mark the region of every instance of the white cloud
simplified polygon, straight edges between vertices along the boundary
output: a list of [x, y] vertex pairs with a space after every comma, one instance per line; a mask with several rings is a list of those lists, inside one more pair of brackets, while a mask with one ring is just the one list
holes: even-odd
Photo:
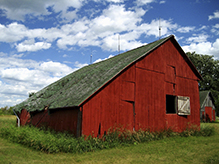
[[75, 67], [80, 68], [81, 68], [88, 65], [87, 63], [79, 63], [77, 60], [74, 64]]
[[167, 2], [163, 0], [159, 2], [161, 3], [159, 4], [163, 4]]
[[44, 71], [42, 72], [47, 72], [51, 74], [53, 75], [51, 76], [55, 76], [62, 77], [62, 76], [67, 74], [73, 71], [72, 68], [71, 68], [64, 64], [57, 62], [50, 61], [48, 62], [44, 62], [40, 63], [38, 69]]
[[215, 24], [211, 30], [211, 32], [217, 35], [219, 35], [219, 24]]
[[26, 38], [27, 38], [25, 42], [23, 43], [31, 43], [29, 42], [34, 43], [33, 41], [36, 37], [37, 38], [42, 40], [43, 39], [49, 42], [51, 42], [60, 37], [64, 36], [64, 32], [61, 30], [57, 28], [42, 29], [36, 28], [38, 29], [29, 29], [27, 28], [23, 25], [16, 22], [14, 22], [10, 24], [5, 26], [0, 24], [0, 41], [8, 43], [20, 41]]
[[196, 28], [194, 27], [181, 27], [177, 29], [178, 32], [183, 33], [188, 33], [194, 30]]
[[43, 49], [49, 49], [51, 47], [51, 43], [42, 42], [38, 42], [31, 44], [25, 44], [24, 42], [22, 43], [21, 43], [17, 45], [16, 46], [16, 47], [18, 51], [18, 52], [31, 51], [37, 51]]
[[102, 59], [98, 59], [93, 62], [93, 63], [97, 63], [108, 59], [113, 57], [113, 55], [110, 55], [106, 58]]
[[8, 42], [6, 43], [14, 42], [18, 41], [24, 38], [27, 34], [26, 35], [27, 29], [24, 25], [20, 24], [19, 24], [15, 22], [16, 23], [12, 23], [6, 26], [0, 24], [0, 41], [3, 42]]
[[136, 2], [134, 2], [138, 5], [136, 6], [142, 6], [150, 3], [155, 2], [155, 0], [136, 0]]
[[219, 49], [219, 39], [215, 39], [217, 40], [213, 43], [209, 42], [205, 41], [207, 42], [191, 43], [191, 44], [186, 46], [182, 46], [183, 50], [186, 52], [194, 52], [194, 51], [199, 54], [213, 55], [215, 58], [219, 58], [219, 53], [218, 55]]
[[4, 106], [8, 105], [11, 106], [16, 104], [27, 98], [29, 92], [35, 92], [52, 83], [56, 81], [62, 77], [86, 65], [86, 63], [82, 64], [78, 62], [74, 65], [74, 69], [64, 64], [57, 62], [50, 61], [46, 62], [38, 62], [33, 60], [21, 59], [14, 56], [9, 56], [1, 52], [0, 55], [0, 95], [1, 97], [0, 102], [0, 106]]
[[125, 2], [123, 1], [125, 0], [105, 0], [108, 2], [121, 3]]
[[189, 43], [194, 42], [198, 43], [202, 43], [207, 41], [207, 38], [210, 36], [203, 34], [199, 35], [193, 35], [193, 37], [189, 37], [188, 39], [185, 40]]
[[[173, 33], [173, 31], [178, 31], [182, 33], [191, 32], [195, 27], [179, 27], [179, 25], [172, 23], [172, 20], [162, 20], [157, 19], [153, 20], [149, 23], [142, 23], [143, 17], [147, 11], [141, 7], [137, 7], [129, 9], [126, 9], [124, 5], [119, 5], [111, 4], [107, 8], [103, 10], [101, 14], [93, 19], [89, 19], [85, 17], [70, 23], [60, 26], [49, 28], [47, 29], [43, 28], [29, 29], [23, 25], [16, 22], [10, 24], [6, 26], [0, 24], [0, 41], [10, 43], [14, 43], [15, 47], [18, 52], [32, 51], [36, 51], [44, 49], [48, 49], [52, 47], [51, 46], [56, 44], [58, 48], [71, 50], [73, 46], [77, 45], [81, 47], [90, 46], [96, 46], [100, 47], [104, 50], [110, 50], [117, 51], [118, 38], [115, 36], [119, 33], [122, 33], [121, 38], [121, 50], [128, 50], [131, 48], [142, 45], [141, 41], [137, 41], [142, 35], [159, 37], [159, 29], [158, 31], [159, 22], [162, 27], [161, 30], [162, 37]], [[142, 1], [142, 3], [148, 3], [154, 1]]]
[[139, 26], [138, 27], [137, 29], [142, 31], [148, 36], [154, 35], [155, 37], [159, 37], [159, 24], [162, 26], [161, 31], [161, 35], [163, 36], [168, 35], [173, 32], [170, 32], [176, 29], [177, 29], [178, 25], [177, 24], [173, 24], [172, 21], [173, 20], [166, 20], [160, 19], [162, 20], [156, 19], [154, 20], [152, 20], [151, 23], [144, 23]]
[[209, 16], [208, 19], [209, 20], [215, 19], [219, 18], [219, 11], [215, 11], [217, 12], [214, 12], [214, 14]]
[[[110, 43], [106, 44], [106, 40], [108, 43], [108, 39], [112, 38], [115, 34], [123, 31], [127, 31], [126, 33], [133, 31], [133, 29], [137, 28], [137, 24], [141, 22], [142, 20], [141, 16], [142, 17], [145, 13], [146, 11], [140, 8], [139, 8], [138, 12], [133, 11], [129, 10], [126, 10], [124, 5], [110, 5], [107, 9], [103, 10], [102, 15], [101, 15], [97, 17], [92, 20], [84, 20], [63, 26], [61, 29], [65, 32], [66, 36], [60, 38], [57, 42], [57, 46], [60, 48], [66, 49], [68, 45], [69, 46], [75, 45], [84, 46], [92, 45], [95, 46], [99, 46], [105, 49], [111, 49], [112, 51], [112, 47]], [[75, 28], [77, 26], [80, 28]], [[138, 36], [140, 36], [139, 33]]]
[[63, 18], [72, 20], [72, 18], [75, 18], [74, 14], [72, 14], [73, 12], [68, 13], [68, 8], [71, 7], [75, 8], [76, 10], [82, 7], [83, 3], [84, 0], [70, 0], [72, 1], [66, 0], [61, 0], [63, 1], [57, 0], [43, 0], [33, 1], [21, 0], [17, 1], [11, 0], [1, 0], [0, 9], [2, 9], [7, 17], [9, 19], [14, 20], [25, 21], [25, 16], [33, 16], [37, 18], [39, 16], [52, 14], [48, 11], [48, 7], [51, 7], [54, 12], [59, 13], [60, 13]]

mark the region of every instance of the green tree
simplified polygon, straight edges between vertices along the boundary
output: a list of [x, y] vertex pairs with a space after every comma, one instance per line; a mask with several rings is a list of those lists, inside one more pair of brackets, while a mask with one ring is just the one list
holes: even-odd
[[199, 81], [199, 89], [202, 90], [210, 90], [212, 93], [214, 97], [217, 114], [219, 114], [219, 61], [214, 59], [213, 56], [198, 54], [197, 54], [194, 52], [186, 52], [187, 55], [195, 66], [201, 75], [203, 79], [202, 81]]
[[0, 110], [0, 115], [14, 115], [14, 113], [12, 109], [14, 107], [10, 107], [6, 106], [5, 107], [1, 107]]

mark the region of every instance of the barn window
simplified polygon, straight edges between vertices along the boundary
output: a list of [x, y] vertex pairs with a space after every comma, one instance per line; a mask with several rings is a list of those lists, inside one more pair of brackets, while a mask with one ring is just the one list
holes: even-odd
[[176, 96], [170, 95], [166, 95], [166, 113], [168, 114], [172, 114], [176, 113]]
[[166, 113], [169, 114], [175, 114], [177, 113], [179, 115], [190, 115], [190, 98], [188, 97], [180, 96], [166, 95]]

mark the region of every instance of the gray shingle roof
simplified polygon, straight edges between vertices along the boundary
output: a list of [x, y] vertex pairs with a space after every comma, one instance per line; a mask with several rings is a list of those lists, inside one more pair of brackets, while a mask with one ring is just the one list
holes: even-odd
[[204, 104], [206, 99], [207, 99], [208, 96], [210, 96], [213, 103], [214, 105], [214, 100], [213, 96], [210, 91], [206, 90], [207, 91], [201, 91], [199, 92], [200, 104], [201, 109], [202, 108]]
[[171, 36], [167, 37], [141, 47], [123, 53], [111, 58], [98, 63], [92, 64], [84, 67], [66, 76], [44, 88], [26, 100], [19, 104], [14, 107], [14, 110], [19, 112], [23, 109], [30, 111], [43, 110], [47, 105], [51, 109], [67, 107], [79, 106], [89, 97], [93, 94], [105, 84], [114, 77], [127, 67], [159, 46], [171, 38], [175, 38], [172, 34]]

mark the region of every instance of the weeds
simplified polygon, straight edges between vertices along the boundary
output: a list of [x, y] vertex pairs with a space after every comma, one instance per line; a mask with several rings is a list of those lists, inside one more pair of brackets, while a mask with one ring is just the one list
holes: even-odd
[[98, 150], [111, 148], [116, 147], [123, 145], [133, 144], [135, 145], [139, 143], [152, 141], [153, 140], [158, 140], [163, 139], [169, 137], [179, 136], [183, 137], [194, 136], [210, 136], [214, 134], [215, 128], [211, 126], [201, 126], [200, 130], [196, 128], [189, 128], [182, 132], [183, 133], [178, 133], [174, 132], [170, 129], [165, 130], [156, 132], [142, 131], [144, 130], [134, 131], [130, 131], [125, 129], [117, 128], [110, 129], [106, 135], [102, 136], [102, 138], [96, 138], [92, 136], [87, 137], [83, 136], [78, 138], [73, 137], [71, 134], [65, 133], [55, 133], [57, 132], [27, 126], [18, 128], [11, 124], [10, 126], [5, 127], [3, 126], [0, 130], [0, 137], [4, 138], [12, 142], [19, 143], [26, 146], [43, 152], [52, 153], [64, 152], [77, 153], [88, 152]]

